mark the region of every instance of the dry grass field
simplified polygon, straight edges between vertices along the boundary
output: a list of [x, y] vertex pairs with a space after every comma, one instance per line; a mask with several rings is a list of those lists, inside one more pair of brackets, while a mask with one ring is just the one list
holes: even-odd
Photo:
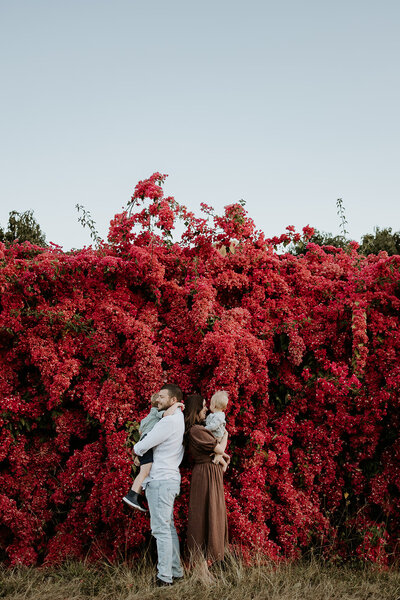
[[144, 559], [134, 564], [106, 565], [89, 565], [82, 562], [72, 562], [53, 569], [28, 568], [0, 569], [0, 597], [12, 600], [146, 600], [154, 599], [177, 600], [400, 600], [400, 573], [398, 569], [382, 570], [375, 567], [352, 567], [348, 565], [335, 565], [312, 560], [277, 565], [270, 563], [261, 562], [250, 567], [233, 557], [228, 557], [226, 565], [213, 571], [213, 582], [205, 584], [196, 572], [187, 573], [183, 581], [170, 587], [156, 588], [153, 583], [155, 569], [148, 559]]

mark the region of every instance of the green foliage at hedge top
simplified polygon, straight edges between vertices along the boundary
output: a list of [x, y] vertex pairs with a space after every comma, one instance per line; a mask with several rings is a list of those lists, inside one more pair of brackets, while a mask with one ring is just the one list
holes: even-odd
[[[197, 217], [162, 193], [163, 176], [157, 173], [138, 184], [127, 210], [112, 219], [108, 240], [96, 250], [89, 248], [66, 254], [56, 247], [40, 248], [31, 244], [0, 246], [0, 534], [2, 559], [8, 564], [55, 563], [72, 556], [117, 560], [121, 553], [138, 553], [150, 530], [147, 515], [124, 515], [121, 500], [132, 479], [132, 461], [126, 445], [133, 423], [148, 413], [150, 396], [166, 381], [178, 383], [185, 393], [199, 391], [208, 399], [217, 388], [229, 390], [227, 421], [231, 465], [224, 480], [231, 542], [250, 554], [258, 548], [275, 558], [293, 557], [316, 545], [325, 554], [386, 563], [398, 556], [400, 468], [399, 415], [400, 367], [400, 256], [358, 256], [357, 245], [327, 251], [310, 242], [304, 255], [276, 254], [274, 245], [302, 239], [291, 226], [284, 236], [267, 240], [255, 227], [241, 204], [228, 206], [221, 218], [203, 204], [203, 217]], [[185, 538], [190, 468], [186, 462], [182, 469], [182, 493], [176, 504], [176, 522], [180, 537]], [[179, 243], [172, 242], [171, 232], [178, 217], [186, 226]], [[309, 238], [314, 230], [305, 227], [302, 235]]]
[[[400, 254], [400, 232], [392, 232], [392, 227], [384, 228], [374, 227], [374, 234], [366, 234], [362, 236], [361, 244], [358, 249], [358, 253], [365, 256], [372, 254], [378, 254], [383, 251], [390, 256]], [[321, 232], [316, 229], [310, 239], [302, 240], [290, 247], [290, 251], [294, 254], [298, 255], [307, 251], [307, 246], [309, 242], [322, 246], [332, 246], [346, 250], [349, 246], [349, 241], [345, 236], [341, 235], [333, 236], [331, 233]]]
[[33, 215], [33, 211], [31, 209], [21, 213], [14, 210], [9, 213], [8, 227], [4, 231], [0, 226], [0, 242], [4, 243], [8, 246], [15, 242], [23, 242], [27, 241], [40, 246], [44, 246], [46, 241], [45, 235]]

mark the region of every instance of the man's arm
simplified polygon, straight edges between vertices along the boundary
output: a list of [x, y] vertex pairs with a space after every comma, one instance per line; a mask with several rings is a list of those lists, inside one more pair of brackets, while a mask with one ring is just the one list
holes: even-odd
[[171, 430], [171, 421], [167, 418], [162, 418], [144, 438], [144, 439], [140, 441], [134, 445], [133, 450], [136, 455], [141, 456], [150, 449], [158, 445], [170, 437], [170, 436], [173, 431], [173, 427]]

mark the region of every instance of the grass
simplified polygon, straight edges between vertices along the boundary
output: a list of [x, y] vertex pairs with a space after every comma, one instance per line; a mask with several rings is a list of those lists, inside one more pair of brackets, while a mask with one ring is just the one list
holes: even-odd
[[185, 574], [185, 580], [168, 588], [155, 588], [153, 582], [155, 567], [146, 558], [131, 565], [92, 565], [74, 561], [52, 569], [22, 567], [0, 570], [0, 597], [12, 600], [146, 600], [154, 599], [181, 600], [400, 600], [400, 572], [396, 570], [382, 570], [369, 566], [362, 567], [340, 566], [313, 560], [276, 565], [272, 563], [256, 564], [250, 567], [229, 555], [225, 567], [213, 570], [215, 583], [204, 585], [195, 572]]

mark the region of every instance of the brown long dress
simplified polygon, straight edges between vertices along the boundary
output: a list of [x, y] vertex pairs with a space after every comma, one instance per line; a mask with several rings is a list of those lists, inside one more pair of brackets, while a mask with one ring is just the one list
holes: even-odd
[[195, 463], [192, 473], [188, 513], [188, 522], [187, 541], [188, 551], [192, 555], [201, 550], [205, 557], [213, 561], [223, 560], [225, 547], [228, 541], [228, 534], [226, 510], [223, 483], [223, 471], [221, 465], [212, 463], [211, 454], [217, 443], [213, 435], [201, 425], [193, 425], [189, 432], [188, 439], [188, 446]]

